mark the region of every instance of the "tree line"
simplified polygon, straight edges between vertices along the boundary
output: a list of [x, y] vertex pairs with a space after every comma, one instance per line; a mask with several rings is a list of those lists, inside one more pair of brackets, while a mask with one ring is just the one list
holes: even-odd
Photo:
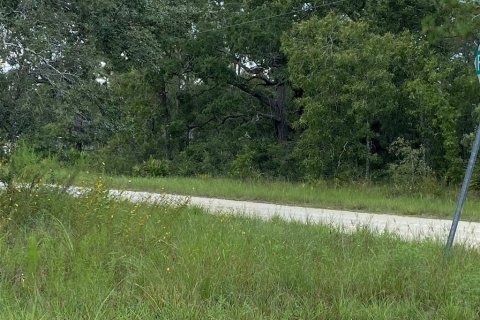
[[271, 177], [295, 180], [320, 178], [348, 180], [416, 179], [429, 176], [448, 182], [457, 181], [461, 176], [479, 118], [477, 83], [473, 62], [480, 21], [478, 4], [473, 1], [403, 0], [328, 1], [308, 2], [293, 0], [171, 1], [165, 0], [0, 0], [0, 55], [4, 68], [0, 75], [0, 143], [6, 146], [25, 139], [40, 154], [54, 156], [66, 163], [85, 161], [94, 167], [103, 162], [106, 170], [114, 173], [148, 175], [231, 175], [241, 177]]

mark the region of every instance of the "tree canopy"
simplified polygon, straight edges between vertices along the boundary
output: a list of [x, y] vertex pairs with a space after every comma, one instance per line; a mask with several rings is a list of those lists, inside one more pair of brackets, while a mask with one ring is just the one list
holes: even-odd
[[92, 165], [105, 162], [106, 169], [117, 173], [191, 175], [199, 174], [298, 179], [330, 178], [351, 180], [395, 177], [395, 170], [414, 154], [411, 166], [422, 166], [420, 172], [448, 181], [458, 180], [467, 157], [478, 115], [477, 81], [474, 73], [473, 62], [480, 26], [480, 7], [476, 1], [384, 0], [309, 2], [292, 0], [172, 1], [168, 0], [100, 1], [0, 0], [0, 58], [5, 67], [0, 76], [0, 144], [14, 143], [19, 139], [29, 140], [39, 153], [58, 156], [61, 161], [74, 162], [83, 157]]

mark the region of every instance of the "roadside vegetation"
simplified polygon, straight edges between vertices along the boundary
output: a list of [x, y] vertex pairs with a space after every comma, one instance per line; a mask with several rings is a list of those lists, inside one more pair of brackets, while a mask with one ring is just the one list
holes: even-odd
[[[330, 208], [435, 217], [450, 217], [480, 114], [477, 80], [473, 68], [480, 29], [478, 1], [384, 0], [306, 2], [302, 0], [208, 1], [202, 0], [62, 1], [0, 0], [0, 283], [0, 319], [283, 319], [392, 319], [468, 319], [480, 317], [480, 252], [459, 245], [446, 261], [440, 244], [434, 241], [406, 242], [388, 234], [373, 234], [360, 228], [352, 234], [322, 226], [260, 220], [219, 214], [213, 216], [183, 203], [133, 204], [108, 197], [106, 189], [113, 188], [229, 198]], [[475, 173], [463, 219], [480, 221], [480, 172]], [[75, 198], [65, 191], [75, 183], [91, 190]]]
[[[70, 167], [84, 160], [97, 170], [115, 175], [158, 176], [218, 176], [257, 180], [318, 181], [394, 184], [409, 190], [429, 180], [450, 187], [461, 180], [479, 117], [478, 83], [473, 66], [480, 27], [479, 8], [475, 1], [385, 0], [307, 2], [298, 0], [218, 1], [192, 0], [178, 2], [140, 0], [126, 3], [110, 0], [91, 2], [73, 0], [66, 3], [55, 1], [6, 0], [0, 2], [0, 100], [0, 158], [5, 157], [22, 140], [27, 141], [43, 157], [54, 156]], [[52, 11], [55, 15], [55, 25], [49, 22]]]
[[[90, 187], [101, 179], [107, 188], [197, 196], [213, 197], [238, 200], [245, 200], [331, 209], [339, 209], [363, 212], [373, 212], [441, 218], [450, 218], [455, 207], [458, 191], [455, 185], [449, 186], [443, 185], [433, 180], [424, 179], [416, 184], [357, 182], [349, 182], [317, 180], [301, 182], [292, 182], [277, 180], [225, 177], [211, 177], [206, 175], [190, 177], [160, 176], [130, 176], [110, 175], [102, 165], [95, 167], [81, 162], [67, 168], [55, 158], [41, 158], [28, 144], [20, 144], [8, 160], [0, 164], [0, 181], [8, 182], [9, 180], [31, 184], [39, 183], [74, 184], [78, 186]], [[462, 220], [480, 221], [480, 195], [474, 181], [471, 186], [462, 216]]]
[[451, 256], [445, 261], [441, 244], [433, 241], [406, 242], [387, 234], [373, 234], [361, 228], [350, 234], [324, 226], [287, 223], [277, 219], [270, 221], [220, 214], [211, 216], [198, 208], [191, 208], [181, 204], [134, 204], [107, 198], [103, 183], [98, 182], [89, 193], [75, 199], [61, 191], [34, 186], [21, 189], [12, 187], [0, 192], [0, 250], [2, 257], [0, 268], [0, 318], [5, 319], [114, 319], [208, 319], [394, 319], [473, 319], [479, 315], [480, 257], [478, 251], [459, 246], [455, 247]]
[[[455, 207], [458, 190], [453, 187], [435, 187], [433, 191], [429, 190], [410, 192], [399, 190], [393, 185], [375, 185], [364, 183], [335, 184], [323, 181], [300, 183], [294, 183], [279, 181], [270, 181], [249, 179], [245, 180], [230, 178], [215, 178], [206, 176], [192, 177], [161, 177], [149, 178], [143, 177], [109, 176], [98, 174], [81, 172], [76, 175], [79, 185], [88, 186], [101, 176], [106, 185], [114, 189], [144, 191], [160, 193], [170, 193], [183, 195], [213, 197], [238, 200], [245, 200], [331, 209], [339, 209], [366, 212], [421, 216], [437, 218], [450, 218]], [[478, 192], [470, 190], [469, 195], [462, 214], [462, 220], [480, 221], [480, 199]], [[73, 171], [63, 171], [63, 177], [69, 176]]]
[[[65, 191], [73, 182], [64, 171], [58, 170], [57, 162], [41, 160], [28, 146], [17, 149], [0, 168], [0, 180], [6, 184], [0, 192], [0, 251], [2, 258], [0, 265], [0, 319], [52, 319], [57, 318], [80, 319], [139, 319], [153, 318], [180, 319], [375, 319], [410, 318], [433, 319], [473, 319], [480, 313], [477, 289], [480, 285], [480, 253], [475, 249], [457, 244], [449, 257], [443, 256], [443, 241], [404, 241], [394, 235], [373, 233], [359, 226], [355, 233], [320, 225], [289, 223], [276, 218], [269, 221], [225, 214], [212, 215], [185, 202], [177, 203], [135, 204], [107, 196], [108, 178], [98, 181], [98, 176], [78, 174], [90, 191], [74, 198]], [[203, 179], [169, 179], [159, 180], [142, 178], [153, 184], [164, 181], [194, 188], [212, 184], [215, 180]], [[223, 187], [237, 183], [236, 189], [247, 189], [251, 183], [224, 179]], [[62, 180], [64, 184], [55, 188], [46, 186], [56, 174], [56, 182]], [[261, 184], [265, 190], [281, 183]], [[135, 179], [117, 178], [126, 183], [134, 183]], [[291, 183], [288, 188], [305, 188]]]
[[[72, 1], [66, 4], [44, 1], [37, 5], [31, 1], [0, 1], [0, 88], [5, 94], [0, 97], [0, 162], [4, 162], [27, 141], [35, 155], [35, 164], [49, 169], [50, 182], [61, 182], [78, 169], [77, 183], [91, 185], [101, 174], [109, 187], [276, 202], [320, 207], [441, 217], [450, 216], [469, 153], [479, 115], [478, 84], [473, 68], [476, 34], [480, 28], [478, 5], [470, 1], [395, 0], [334, 1], [317, 4], [300, 1], [185, 1], [173, 4], [168, 1], [140, 1], [124, 4], [112, 0], [96, 2]], [[479, 200], [471, 194], [463, 218], [479, 219]], [[472, 189], [480, 190], [480, 172], [475, 172]], [[53, 11], [57, 19], [54, 26], [47, 21]]]

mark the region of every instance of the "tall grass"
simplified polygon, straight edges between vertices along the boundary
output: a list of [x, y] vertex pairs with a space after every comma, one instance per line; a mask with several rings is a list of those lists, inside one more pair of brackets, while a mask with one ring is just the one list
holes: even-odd
[[183, 206], [174, 208], [164, 204], [132, 204], [107, 197], [103, 185], [99, 182], [91, 192], [79, 198], [73, 198], [62, 192], [35, 187], [24, 190], [13, 188], [0, 192], [0, 255], [0, 319], [472, 319], [480, 316], [480, 253], [458, 246], [448, 261], [443, 258], [441, 246], [433, 241], [405, 242], [387, 234], [374, 234], [361, 229], [351, 235], [325, 226], [288, 223], [275, 219], [267, 222], [251, 218], [226, 215], [209, 215], [200, 209]]
[[[137, 190], [198, 196], [217, 197], [233, 199], [270, 202], [285, 204], [348, 210], [423, 216], [442, 218], [450, 218], [454, 209], [458, 190], [454, 187], [443, 187], [430, 180], [415, 192], [401, 186], [390, 184], [376, 185], [361, 183], [340, 184], [318, 181], [314, 183], [294, 183], [275, 181], [249, 180], [239, 180], [224, 178], [198, 177], [179, 177], [151, 178], [116, 176], [107, 177], [101, 174], [108, 187], [129, 190]], [[53, 159], [40, 159], [28, 145], [20, 144], [12, 155], [9, 163], [3, 165], [0, 160], [0, 182], [13, 178], [23, 183], [35, 183], [40, 180], [53, 183], [72, 182], [76, 178], [76, 183], [86, 186], [94, 184], [99, 178], [99, 174], [91, 173], [85, 170], [80, 170], [81, 166], [71, 169], [62, 168], [58, 162]], [[477, 192], [470, 191], [462, 216], [464, 220], [480, 221], [480, 197]], [[103, 168], [97, 168], [97, 172], [103, 172]]]
[[[282, 204], [306, 206], [335, 209], [343, 209], [364, 212], [401, 214], [440, 218], [450, 218], [454, 210], [458, 191], [454, 188], [447, 188], [437, 187], [426, 191], [405, 193], [399, 191], [392, 185], [347, 184], [341, 185], [326, 182], [306, 183], [295, 183], [274, 181], [242, 180], [223, 178], [199, 177], [177, 177], [151, 178], [115, 176], [111, 177], [104, 177], [105, 182], [109, 187], [127, 190], [137, 190], [164, 193], [171, 193], [198, 196], [216, 197], [232, 199], [271, 202]], [[480, 198], [476, 192], [470, 191], [462, 215], [463, 220], [480, 221]], [[77, 178], [77, 182], [82, 185], [90, 185], [97, 179], [97, 175], [84, 172], [80, 172]], [[57, 177], [65, 177], [69, 175], [69, 170], [56, 170]]]

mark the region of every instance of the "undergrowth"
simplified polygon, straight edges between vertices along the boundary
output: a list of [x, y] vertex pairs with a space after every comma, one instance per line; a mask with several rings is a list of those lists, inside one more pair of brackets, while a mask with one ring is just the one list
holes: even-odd
[[[155, 178], [112, 176], [103, 176], [106, 185], [112, 188], [127, 190], [135, 190], [162, 193], [170, 193], [194, 196], [201, 196], [241, 200], [246, 200], [331, 209], [350, 210], [362, 212], [382, 213], [419, 216], [449, 219], [452, 215], [456, 202], [458, 190], [451, 188], [439, 188], [434, 191], [425, 191], [414, 193], [400, 193], [391, 185], [376, 185], [357, 183], [339, 185], [329, 182], [322, 181], [307, 183], [295, 183], [276, 181], [252, 180], [241, 180], [225, 178], [199, 177], [173, 177]], [[476, 192], [470, 190], [463, 211], [462, 220], [480, 221], [480, 198]], [[76, 182], [81, 185], [88, 186], [98, 179], [98, 175], [79, 171]], [[58, 170], [57, 174], [66, 178], [70, 175], [69, 170]]]
[[165, 202], [154, 204], [134, 204], [109, 197], [102, 182], [98, 182], [89, 192], [75, 198], [62, 190], [36, 186], [23, 188], [13, 187], [0, 192], [0, 319], [7, 319], [472, 319], [480, 317], [480, 270], [480, 253], [458, 246], [448, 260], [444, 259], [440, 244], [430, 241], [406, 242], [387, 234], [374, 234], [360, 228], [353, 235], [324, 226], [284, 222], [278, 218], [268, 221], [224, 214], [210, 215], [198, 208], [183, 206], [173, 206]]
[[[216, 178], [207, 176], [185, 177], [144, 177], [106, 176], [103, 165], [94, 172], [90, 172], [80, 165], [69, 168], [62, 167], [54, 158], [40, 158], [27, 144], [21, 144], [16, 148], [7, 161], [0, 159], [0, 182], [13, 182], [33, 185], [43, 183], [70, 185], [74, 182], [80, 186], [92, 186], [99, 178], [110, 188], [146, 191], [161, 193], [173, 193], [194, 196], [203, 196], [242, 200], [248, 200], [334, 209], [422, 216], [438, 218], [451, 218], [457, 200], [458, 188], [454, 186], [447, 187], [434, 179], [421, 178], [411, 180], [418, 172], [414, 171], [401, 175], [389, 183], [379, 184], [359, 182], [322, 181], [298, 182], [274, 181], [261, 179], [253, 180], [246, 179]], [[477, 190], [471, 187], [462, 215], [462, 220], [480, 221], [480, 196]], [[407, 176], [408, 183], [399, 178]], [[421, 161], [417, 159], [419, 163], [418, 166], [422, 168]]]

